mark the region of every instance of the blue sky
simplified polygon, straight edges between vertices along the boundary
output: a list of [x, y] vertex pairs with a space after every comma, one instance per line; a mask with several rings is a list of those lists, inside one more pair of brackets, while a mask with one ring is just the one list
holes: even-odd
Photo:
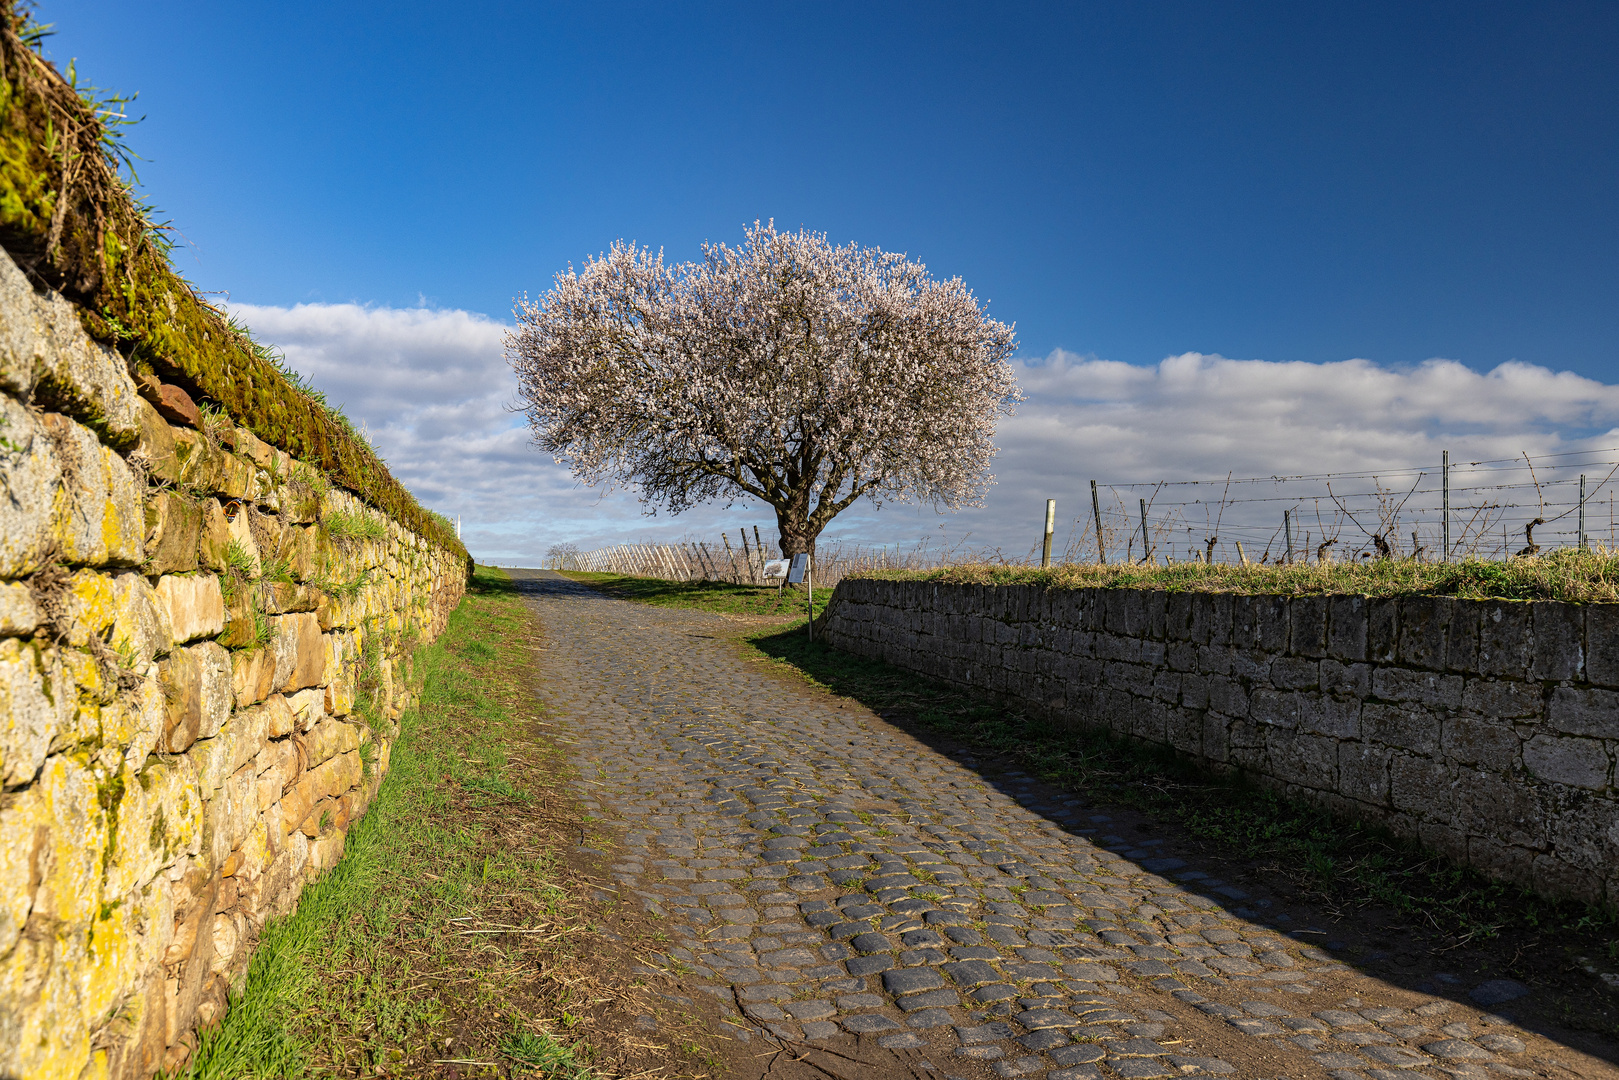
[[[132, 136], [148, 195], [191, 242], [178, 264], [199, 286], [261, 308], [354, 304], [373, 312], [418, 307], [508, 320], [513, 295], [545, 290], [553, 273], [624, 236], [689, 259], [704, 238], [734, 240], [755, 217], [910, 253], [941, 275], [961, 275], [1000, 319], [1017, 322], [1022, 354], [1034, 363], [1057, 352], [1144, 367], [1189, 352], [1257, 361], [1329, 365], [1359, 357], [1397, 372], [1442, 356], [1482, 374], [1512, 360], [1611, 384], [1619, 374], [1619, 7], [1595, 4], [669, 5], [249, 5], [55, 3], [39, 13], [58, 27], [47, 54], [99, 86], [140, 93]], [[1223, 473], [1226, 457], [1105, 458], [1102, 465]], [[1062, 473], [1059, 448], [1030, 446], [1000, 474]], [[643, 528], [620, 498], [583, 516]], [[423, 498], [449, 507], [461, 496], [423, 473]], [[1544, 417], [1523, 420], [1524, 437], [1559, 429]]]

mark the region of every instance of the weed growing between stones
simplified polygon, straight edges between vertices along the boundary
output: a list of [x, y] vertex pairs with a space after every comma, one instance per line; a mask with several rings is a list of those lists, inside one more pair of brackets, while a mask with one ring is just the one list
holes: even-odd
[[382, 540], [386, 535], [386, 529], [382, 522], [362, 512], [351, 513], [339, 510], [332, 510], [323, 515], [322, 522], [329, 536], [336, 541]]
[[[678, 1045], [689, 1033], [677, 1018], [660, 1024], [668, 1039], [635, 1030], [633, 1016], [664, 1011], [650, 989], [662, 976], [636, 973], [637, 943], [648, 928], [616, 903], [588, 899], [606, 884], [570, 851], [583, 827], [572, 797], [556, 783], [566, 769], [543, 735], [529, 688], [537, 628], [501, 573], [484, 569], [436, 642], [416, 653], [411, 667], [421, 682], [420, 706], [402, 716], [386, 774], [370, 809], [349, 831], [344, 858], [327, 876], [305, 888], [296, 914], [270, 922], [223, 1023], [206, 1034], [184, 1077], [193, 1078], [438, 1075], [457, 1062], [462, 1075], [588, 1077], [600, 1070], [615, 1074], [699, 1076], [708, 1068]], [[376, 742], [360, 747], [367, 778], [375, 776]], [[362, 698], [359, 711], [372, 717], [377, 710]]]

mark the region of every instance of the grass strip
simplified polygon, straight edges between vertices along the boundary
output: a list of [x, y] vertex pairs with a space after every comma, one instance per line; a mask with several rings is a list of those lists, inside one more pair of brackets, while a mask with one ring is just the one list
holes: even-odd
[[502, 928], [540, 929], [563, 944], [550, 957], [563, 960], [596, 932], [574, 901], [580, 883], [571, 879], [545, 832], [508, 827], [513, 820], [535, 819], [577, 836], [578, 824], [539, 806], [539, 779], [562, 771], [522, 734], [533, 707], [525, 679], [532, 668], [532, 621], [503, 573], [480, 567], [472, 587], [437, 641], [416, 653], [422, 704], [404, 715], [389, 769], [367, 813], [348, 833], [345, 855], [333, 870], [304, 889], [295, 914], [269, 922], [222, 1024], [207, 1032], [183, 1075], [199, 1080], [320, 1075], [395, 1075], [430, 1070], [434, 1061], [479, 1059], [559, 1077], [587, 1076], [580, 1009], [555, 981], [540, 985], [513, 964], [518, 951]]
[[981, 585], [1030, 585], [1049, 589], [1126, 588], [1278, 595], [1357, 594], [1370, 596], [1431, 595], [1472, 599], [1555, 600], [1579, 603], [1619, 602], [1619, 554], [1594, 547], [1586, 551], [1563, 549], [1540, 556], [1497, 561], [1473, 559], [1450, 563], [1426, 562], [1407, 559], [1380, 559], [1341, 564], [1308, 563], [1231, 565], [1180, 562], [1169, 565], [1127, 565], [1065, 564], [1047, 568], [992, 564], [955, 565], [926, 570], [862, 572], [851, 577]]

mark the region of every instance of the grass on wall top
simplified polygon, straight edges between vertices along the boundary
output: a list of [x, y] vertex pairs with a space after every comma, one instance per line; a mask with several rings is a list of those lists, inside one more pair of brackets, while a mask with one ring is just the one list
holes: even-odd
[[58, 72], [38, 51], [47, 29], [33, 22], [26, 5], [0, 0], [0, 235], [0, 243], [26, 273], [75, 302], [88, 334], [119, 349], [136, 369], [153, 372], [217, 406], [264, 441], [313, 466], [417, 534], [464, 556], [466, 551], [445, 521], [422, 508], [345, 418], [272, 353], [195, 292], [172, 268], [167, 227], [154, 225], [124, 176], [134, 157], [121, 140], [124, 100], [103, 96]]
[[1500, 561], [1473, 559], [1450, 563], [1387, 559], [1348, 564], [1235, 565], [1178, 563], [1167, 566], [1109, 566], [1070, 564], [1045, 569], [991, 564], [963, 565], [916, 571], [885, 571], [854, 575], [863, 578], [988, 585], [1031, 585], [1049, 589], [1124, 588], [1276, 595], [1358, 594], [1377, 597], [1428, 595], [1473, 599], [1552, 600], [1580, 603], [1619, 602], [1619, 554], [1597, 549], [1582, 551], [1565, 549], [1543, 555]]

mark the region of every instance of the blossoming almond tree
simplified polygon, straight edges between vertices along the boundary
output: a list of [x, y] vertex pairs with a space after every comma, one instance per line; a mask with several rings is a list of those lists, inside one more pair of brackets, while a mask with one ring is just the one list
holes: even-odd
[[979, 504], [989, 482], [995, 420], [1022, 399], [1007, 359], [1015, 347], [1014, 327], [989, 319], [960, 279], [938, 281], [906, 256], [851, 244], [834, 248], [822, 234], [754, 224], [739, 247], [705, 243], [701, 261], [668, 266], [659, 254], [620, 242], [576, 273], [571, 267], [539, 301], [520, 301], [505, 347], [536, 442], [586, 483], [638, 487], [642, 501], [676, 513], [705, 501], [753, 496], [775, 509], [783, 556], [808, 551], [831, 519], [859, 499], [927, 502], [944, 509]]

